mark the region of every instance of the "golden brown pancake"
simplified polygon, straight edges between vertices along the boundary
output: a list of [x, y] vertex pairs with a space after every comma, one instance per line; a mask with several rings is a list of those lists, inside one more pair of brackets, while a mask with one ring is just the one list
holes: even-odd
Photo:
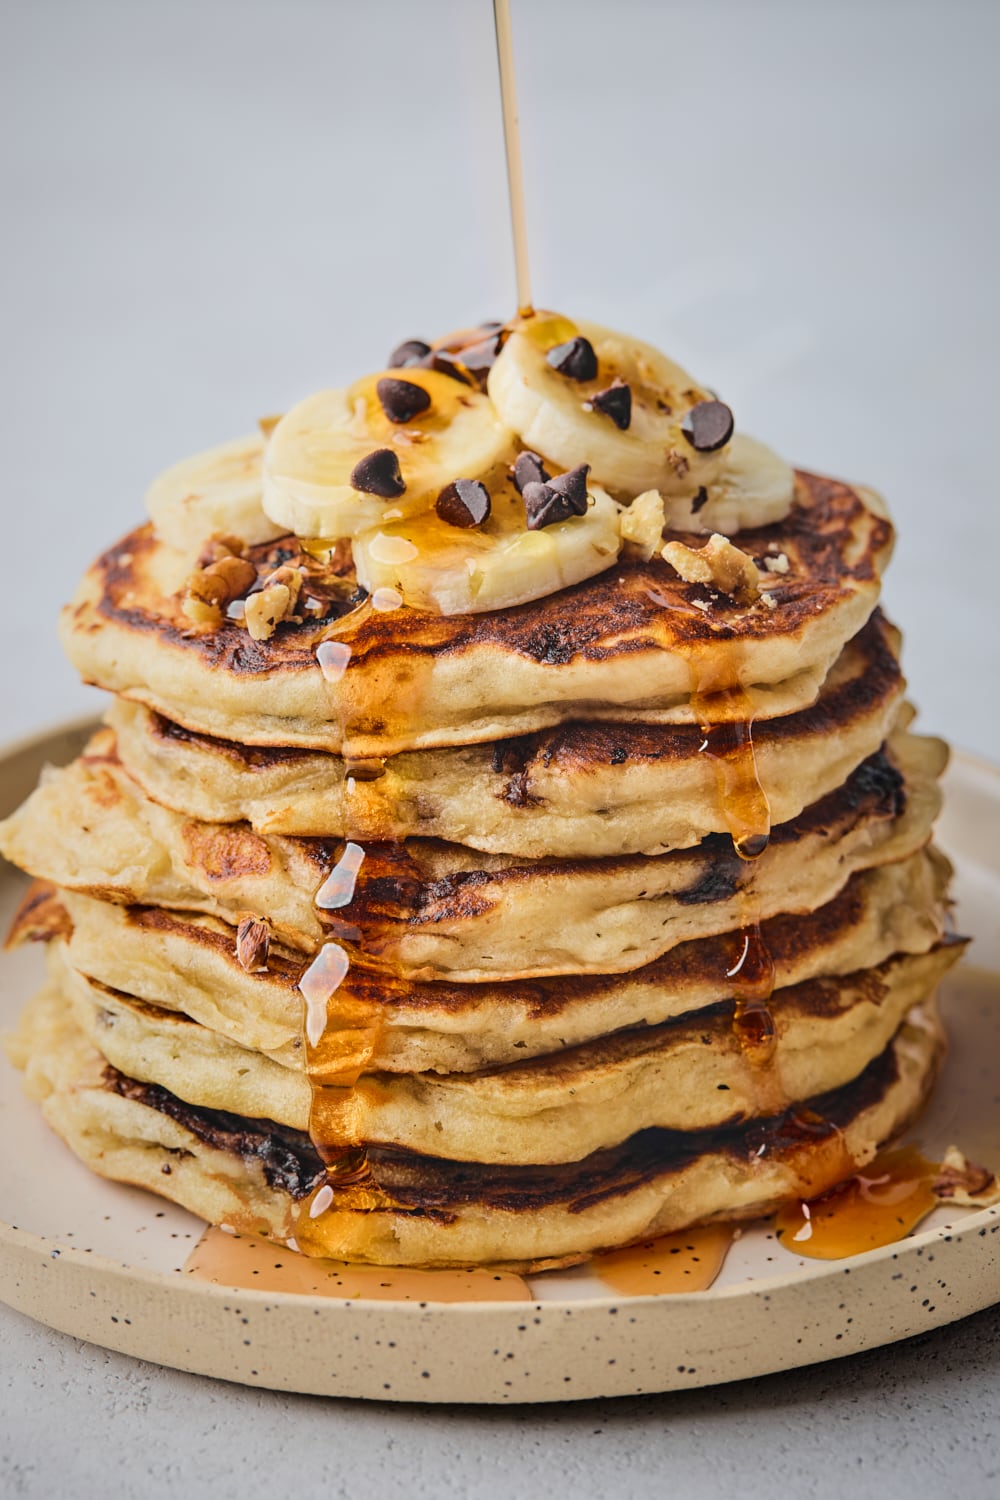
[[630, 972], [678, 944], [789, 911], [806, 913], [831, 900], [854, 871], [907, 858], [926, 844], [939, 803], [937, 783], [946, 755], [942, 742], [904, 733], [894, 736], [888, 749], [864, 762], [837, 791], [773, 831], [769, 848], [753, 863], [739, 859], [728, 836], [714, 835], [695, 848], [652, 857], [527, 862], [422, 840], [367, 849], [349, 911], [322, 911], [316, 896], [342, 854], [336, 842], [258, 835], [246, 826], [201, 824], [148, 802], [112, 755], [108, 730], [101, 733], [91, 751], [47, 779], [17, 813], [0, 826], [0, 851], [37, 878], [120, 902], [208, 912], [234, 924], [244, 911], [267, 913], [278, 936], [301, 951], [312, 951], [326, 939], [358, 947], [373, 962], [415, 979], [479, 980], [553, 974]]
[[363, 1074], [345, 1101], [338, 1093], [329, 1110], [313, 1097], [300, 1052], [295, 1066], [238, 1045], [176, 1012], [155, 1007], [86, 979], [68, 964], [61, 944], [50, 949], [50, 975], [77, 1023], [111, 1065], [133, 1079], [160, 1085], [193, 1106], [260, 1118], [352, 1145], [398, 1147], [432, 1156], [446, 1150], [450, 1159], [516, 1165], [575, 1161], [653, 1127], [692, 1132], [776, 1112], [850, 1082], [883, 1050], [912, 1006], [927, 998], [962, 951], [962, 943], [947, 943], [920, 955], [897, 955], [882, 964], [844, 976], [824, 978], [775, 992], [770, 1003], [777, 1041], [767, 1061], [743, 1046], [729, 1002], [661, 1026], [631, 1030], [515, 1064], [465, 1074]]
[[[519, 1061], [630, 1028], [654, 1026], [717, 1004], [732, 995], [732, 974], [743, 945], [739, 931], [680, 944], [655, 962], [625, 975], [565, 975], [547, 979], [469, 984], [438, 982], [416, 984], [356, 962], [329, 1009], [333, 1041], [346, 997], [377, 1026], [369, 1069], [384, 1072], [462, 1072]], [[304, 1003], [298, 986], [308, 962], [303, 956], [272, 943], [266, 969], [248, 973], [237, 960], [235, 929], [212, 917], [145, 907], [130, 907], [51, 889], [28, 899], [16, 926], [14, 939], [64, 937], [72, 966], [93, 980], [158, 1006], [180, 1011], [244, 1048], [262, 1052], [288, 1066], [300, 1066]], [[762, 942], [774, 961], [777, 989], [824, 976], [836, 976], [882, 962], [895, 953], [923, 953], [943, 935], [949, 865], [931, 849], [904, 861], [857, 873], [833, 900], [811, 914], [778, 916], [762, 924]]]
[[[136, 704], [119, 699], [108, 716], [124, 768], [156, 802], [207, 822], [248, 821], [258, 832], [354, 838], [362, 842], [430, 837], [487, 851], [535, 857], [589, 857], [627, 853], [654, 854], [699, 843], [708, 834], [727, 830], [715, 761], [704, 751], [706, 738], [698, 726], [578, 723], [484, 746], [409, 752], [390, 758], [376, 779], [362, 779], [339, 757], [316, 751], [245, 746], [191, 732]], [[898, 661], [899, 636], [878, 611], [841, 653], [813, 706], [794, 715], [762, 721], [753, 733], [756, 772], [770, 804], [771, 822], [784, 823], [837, 787], [889, 734], [905, 688]]]
[[[326, 619], [282, 625], [269, 641], [255, 641], [235, 622], [198, 634], [180, 608], [188, 564], [155, 540], [151, 526], [138, 528], [96, 561], [63, 616], [64, 648], [85, 679], [142, 703], [189, 729], [250, 745], [298, 746], [369, 758], [417, 748], [493, 741], [578, 719], [690, 724], [706, 713], [691, 699], [741, 685], [756, 719], [788, 714], [812, 702], [844, 643], [858, 633], [876, 605], [881, 573], [891, 551], [892, 526], [861, 492], [837, 481], [799, 474], [796, 506], [784, 522], [738, 535], [739, 546], [755, 557], [786, 557], [789, 570], [768, 580], [767, 596], [749, 607], [681, 579], [666, 561], [622, 562], [582, 584], [518, 608], [470, 616], [431, 616], [404, 608], [385, 614], [351, 602], [353, 582], [346, 562], [324, 570], [289, 537], [250, 550], [261, 577], [280, 562], [307, 568], [307, 591], [329, 605]], [[329, 637], [350, 646], [350, 660], [339, 682], [327, 682], [316, 660], [316, 647]]]
[[27, 1008], [12, 1050], [51, 1126], [93, 1170], [107, 1177], [152, 1189], [213, 1223], [294, 1242], [314, 1254], [378, 1264], [456, 1266], [490, 1263], [536, 1268], [579, 1261], [592, 1252], [720, 1218], [736, 1220], [761, 1216], [791, 1198], [816, 1196], [866, 1162], [915, 1116], [933, 1081], [942, 1048], [940, 1028], [930, 1005], [913, 1011], [888, 1048], [845, 1088], [809, 1101], [807, 1109], [705, 1133], [644, 1130], [621, 1145], [568, 1164], [514, 1167], [455, 1162], [389, 1147], [371, 1152], [372, 1180], [339, 1189], [329, 1210], [312, 1219], [308, 1208], [324, 1171], [308, 1137], [268, 1122], [196, 1109], [156, 1085], [131, 1080], [110, 1067], [76, 1027], [59, 995], [47, 989]]

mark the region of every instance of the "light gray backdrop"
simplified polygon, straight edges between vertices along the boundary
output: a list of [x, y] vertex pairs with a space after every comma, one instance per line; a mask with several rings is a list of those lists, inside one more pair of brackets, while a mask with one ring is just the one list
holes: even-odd
[[[514, 300], [489, 0], [200, 0], [36, 0], [2, 6], [2, 384], [4, 561], [0, 594], [6, 732], [25, 732], [92, 702], [58, 654], [53, 621], [87, 559], [137, 519], [148, 479], [173, 459], [244, 430], [313, 389], [379, 365], [396, 340], [511, 312]], [[995, 759], [1000, 520], [996, 481], [999, 232], [996, 180], [1000, 7], [994, 4], [783, 0], [513, 0], [536, 301], [625, 327], [656, 341], [726, 395], [742, 423], [797, 462], [872, 483], [887, 494], [902, 532], [886, 598], [907, 637], [907, 671], [926, 726]], [[374, 1412], [231, 1390], [82, 1350], [5, 1312], [1, 1318], [0, 1489], [27, 1494], [96, 1495], [112, 1432], [116, 1483], [131, 1493], [254, 1497], [285, 1489], [297, 1469], [333, 1494], [359, 1494], [376, 1473], [384, 1495], [546, 1493], [567, 1473], [575, 1493], [812, 1494], [905, 1492], [914, 1473], [938, 1495], [960, 1478], [969, 1496], [996, 1493], [996, 1315], [854, 1364], [722, 1392], [541, 1415]]]

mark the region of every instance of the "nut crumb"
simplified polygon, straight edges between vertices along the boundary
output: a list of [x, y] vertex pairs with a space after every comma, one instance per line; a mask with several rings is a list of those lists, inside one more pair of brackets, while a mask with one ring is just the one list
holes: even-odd
[[775, 556], [768, 555], [763, 559], [765, 568], [770, 572], [781, 575], [787, 574], [789, 570], [789, 561], [787, 556], [783, 551]]
[[950, 1146], [945, 1152], [941, 1165], [941, 1170], [933, 1185], [933, 1191], [937, 1199], [968, 1207], [988, 1207], [1000, 1201], [1000, 1183], [994, 1173], [984, 1167], [972, 1162], [956, 1147]]
[[241, 917], [237, 931], [236, 956], [242, 968], [250, 974], [266, 970], [270, 944], [270, 924], [267, 918], [257, 916], [251, 913]]
[[250, 635], [255, 640], [266, 640], [271, 637], [279, 624], [294, 617], [295, 609], [302, 586], [302, 570], [283, 565], [266, 577], [260, 591], [249, 596], [246, 601], [244, 620]]
[[713, 533], [705, 546], [694, 550], [683, 543], [675, 541], [667, 543], [661, 554], [685, 581], [712, 585], [723, 593], [738, 598], [744, 602], [751, 602], [759, 596], [761, 576], [752, 558], [719, 533]]
[[637, 496], [621, 514], [619, 522], [620, 533], [623, 539], [625, 556], [649, 561], [661, 544], [665, 520], [663, 496], [656, 490], [648, 490]]
[[234, 600], [247, 592], [256, 581], [256, 570], [251, 562], [233, 553], [230, 549], [234, 538], [215, 538], [207, 545], [218, 553], [212, 561], [198, 567], [189, 578], [185, 588], [181, 607], [185, 616], [201, 629], [217, 628], [222, 622], [223, 613]]

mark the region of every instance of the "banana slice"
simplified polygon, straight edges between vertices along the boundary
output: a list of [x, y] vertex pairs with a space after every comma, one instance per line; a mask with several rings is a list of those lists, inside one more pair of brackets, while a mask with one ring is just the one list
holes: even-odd
[[477, 528], [459, 528], [444, 521], [435, 514], [392, 522], [357, 535], [352, 544], [358, 579], [368, 590], [393, 589], [412, 607], [448, 615], [483, 612], [506, 608], [543, 597], [599, 573], [614, 563], [622, 546], [619, 528], [620, 507], [602, 488], [588, 484], [588, 512], [534, 531], [526, 528], [525, 502], [508, 479], [491, 493], [492, 510], [488, 520]]
[[784, 518], [791, 509], [794, 498], [794, 476], [791, 467], [766, 445], [744, 434], [736, 433], [731, 439], [717, 478], [708, 491], [707, 497], [671, 497], [665, 500], [665, 521], [668, 529], [716, 533], [728, 536], [745, 529], [766, 526]]
[[[351, 537], [380, 523], [387, 513], [408, 517], [431, 509], [441, 489], [458, 475], [486, 475], [508, 462], [513, 450], [513, 436], [497, 417], [487, 396], [438, 371], [406, 368], [390, 370], [364, 378], [347, 389], [319, 392], [293, 408], [276, 426], [264, 457], [263, 509], [274, 522], [300, 536], [328, 539]], [[410, 387], [419, 387], [429, 399], [424, 409], [408, 415], [405, 401], [390, 419], [378, 390], [404, 381]]]
[[190, 556], [196, 555], [210, 535], [221, 533], [236, 536], [249, 545], [266, 542], [282, 534], [283, 529], [266, 516], [261, 505], [264, 440], [259, 433], [229, 442], [183, 460], [162, 473], [151, 485], [144, 500], [158, 537], [168, 546]]
[[[487, 388], [501, 420], [520, 435], [523, 443], [566, 469], [584, 460], [590, 464], [593, 478], [618, 497], [629, 499], [653, 488], [665, 495], [692, 495], [716, 477], [722, 463], [719, 452], [699, 452], [684, 438], [680, 423], [694, 405], [713, 399], [679, 366], [646, 343], [587, 322], [574, 324], [559, 316], [541, 313], [513, 328], [490, 373]], [[588, 340], [596, 357], [596, 372], [584, 361], [563, 360], [563, 371], [553, 367], [548, 356], [580, 337]], [[616, 380], [628, 386], [631, 397], [627, 427], [599, 407]]]

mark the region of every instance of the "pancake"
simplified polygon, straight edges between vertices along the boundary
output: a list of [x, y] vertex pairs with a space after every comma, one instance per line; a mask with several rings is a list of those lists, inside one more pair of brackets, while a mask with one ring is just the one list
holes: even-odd
[[936, 783], [947, 754], [941, 741], [900, 733], [828, 797], [773, 831], [768, 850], [752, 863], [739, 859], [728, 836], [713, 835], [696, 848], [653, 857], [525, 862], [422, 840], [368, 848], [346, 922], [316, 906], [316, 894], [339, 860], [338, 846], [331, 841], [263, 837], [244, 825], [211, 825], [185, 819], [146, 800], [113, 756], [109, 732], [103, 731], [86, 754], [48, 778], [0, 829], [0, 851], [37, 878], [120, 902], [208, 912], [234, 924], [245, 911], [267, 913], [279, 938], [308, 953], [327, 938], [358, 944], [370, 960], [413, 979], [482, 979], [632, 971], [681, 943], [789, 911], [806, 913], [831, 900], [854, 871], [906, 859], [925, 845], [940, 802]]
[[[322, 752], [244, 746], [187, 731], [139, 705], [119, 699], [108, 716], [124, 768], [155, 802], [208, 822], [248, 821], [259, 833], [351, 837], [366, 842], [431, 837], [487, 851], [530, 857], [581, 857], [662, 851], [695, 845], [710, 833], [727, 831], [715, 762], [704, 751], [705, 736], [697, 726], [577, 724], [488, 745], [394, 755], [376, 779], [359, 779], [342, 759]], [[857, 637], [842, 650], [812, 707], [790, 716], [761, 721], [753, 734], [756, 771], [775, 823], [784, 823], [837, 787], [889, 734], [904, 691], [897, 634], [878, 610]]]
[[[86, 680], [141, 703], [188, 729], [246, 744], [316, 748], [363, 760], [417, 748], [484, 743], [579, 719], [692, 723], [705, 714], [696, 699], [737, 686], [746, 689], [751, 716], [762, 719], [791, 713], [812, 703], [844, 644], [860, 630], [876, 605], [881, 574], [892, 547], [892, 527], [869, 493], [832, 480], [798, 474], [795, 506], [786, 520], [735, 538], [753, 557], [787, 558], [787, 572], [769, 575], [766, 595], [750, 607], [683, 580], [666, 561], [620, 562], [595, 578], [526, 605], [478, 615], [436, 616], [405, 608], [380, 613], [358, 599], [349, 565], [338, 551], [333, 569], [318, 563], [290, 537], [249, 549], [260, 577], [283, 563], [306, 568], [308, 592], [327, 613], [282, 626], [268, 641], [256, 641], [234, 620], [208, 632], [196, 632], [180, 607], [188, 562], [156, 540], [151, 526], [138, 528], [97, 560], [63, 615], [62, 638], [68, 656]], [[349, 664], [338, 682], [326, 682], [315, 656], [320, 641], [333, 637], [350, 648]], [[701, 538], [678, 532], [674, 538], [699, 546]]]
[[90, 1041], [117, 1070], [138, 1081], [158, 1084], [193, 1106], [268, 1119], [348, 1145], [399, 1147], [431, 1156], [446, 1148], [450, 1159], [515, 1165], [576, 1161], [652, 1127], [695, 1132], [782, 1110], [848, 1083], [884, 1050], [911, 1007], [928, 997], [962, 950], [962, 943], [947, 943], [921, 955], [898, 955], [881, 965], [837, 978], [825, 978], [775, 992], [769, 1004], [776, 1031], [775, 1052], [766, 1064], [746, 1051], [734, 1029], [731, 1003], [665, 1025], [629, 1031], [507, 1067], [454, 1075], [365, 1073], [344, 1100], [337, 1093], [331, 1113], [314, 1097], [299, 1054], [297, 1069], [245, 1048], [174, 1012], [149, 1005], [86, 979], [68, 965], [62, 944], [50, 948], [50, 976]]
[[[732, 993], [731, 973], [739, 957], [741, 934], [735, 932], [681, 944], [656, 961], [627, 975], [567, 976], [523, 982], [462, 984], [408, 982], [355, 963], [331, 1007], [330, 1028], [353, 1019], [345, 999], [377, 1027], [369, 1068], [383, 1072], [462, 1072], [522, 1060], [629, 1028], [655, 1025], [718, 1004]], [[261, 1052], [288, 1067], [300, 1066], [303, 1000], [298, 988], [307, 960], [272, 943], [266, 969], [248, 974], [237, 961], [234, 929], [212, 917], [120, 905], [67, 892], [35, 893], [24, 905], [13, 939], [65, 937], [72, 967], [97, 982], [191, 1017], [242, 1048]], [[783, 988], [821, 976], [840, 976], [898, 953], [925, 953], [944, 933], [944, 897], [951, 867], [931, 849], [901, 862], [857, 873], [830, 903], [805, 916], [778, 916], [762, 924], [762, 940], [774, 963], [776, 987]]]
[[366, 1183], [340, 1188], [330, 1209], [313, 1220], [307, 1204], [325, 1173], [308, 1137], [268, 1122], [194, 1109], [160, 1087], [131, 1080], [109, 1066], [76, 1026], [57, 992], [48, 988], [27, 1009], [16, 1044], [16, 1059], [26, 1070], [26, 1084], [53, 1128], [88, 1166], [103, 1176], [151, 1189], [212, 1222], [286, 1241], [317, 1255], [380, 1264], [435, 1266], [502, 1264], [534, 1269], [579, 1261], [598, 1249], [626, 1244], [719, 1218], [737, 1220], [764, 1215], [791, 1198], [816, 1196], [863, 1164], [912, 1120], [933, 1082], [942, 1049], [941, 1031], [930, 1005], [913, 1011], [885, 1051], [845, 1088], [810, 1100], [806, 1110], [703, 1133], [645, 1130], [617, 1147], [569, 1164], [507, 1167], [455, 1162], [385, 1147], [369, 1155], [378, 1190]]

